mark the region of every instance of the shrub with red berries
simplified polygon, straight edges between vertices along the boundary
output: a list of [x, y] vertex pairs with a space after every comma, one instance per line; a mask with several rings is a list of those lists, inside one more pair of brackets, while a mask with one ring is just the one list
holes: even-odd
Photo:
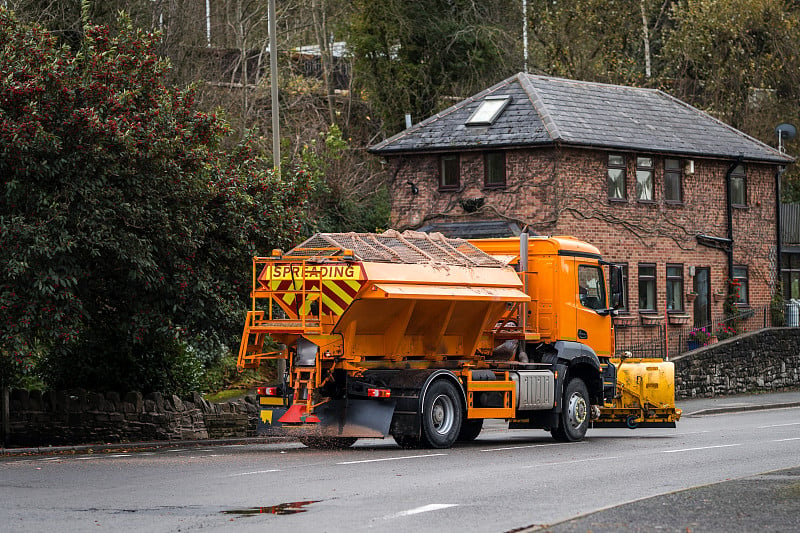
[[223, 150], [221, 142], [230, 131], [221, 117], [195, 110], [192, 88], [170, 87], [166, 82], [170, 64], [155, 53], [158, 36], [133, 29], [123, 16], [117, 30], [87, 25], [80, 49], [74, 52], [38, 26], [20, 24], [10, 12], [0, 7], [0, 195], [0, 383], [13, 385], [33, 364], [50, 386], [174, 391], [191, 385], [196, 371], [198, 338], [234, 346], [241, 329], [241, 312], [247, 306], [249, 260], [256, 252], [289, 245], [306, 232], [306, 205], [315, 181], [300, 168], [275, 175], [269, 162], [251, 149], [248, 138], [232, 151]]

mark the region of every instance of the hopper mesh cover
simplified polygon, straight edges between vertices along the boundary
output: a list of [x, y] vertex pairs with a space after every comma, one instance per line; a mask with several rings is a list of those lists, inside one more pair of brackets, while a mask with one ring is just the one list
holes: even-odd
[[393, 229], [381, 234], [371, 233], [321, 233], [313, 236], [285, 254], [285, 257], [296, 257], [321, 258], [341, 255], [344, 249], [352, 250], [356, 259], [361, 261], [412, 264], [428, 263], [470, 267], [503, 267], [502, 263], [463, 239], [449, 239], [438, 233], [429, 234], [421, 232], [407, 231], [400, 233]]

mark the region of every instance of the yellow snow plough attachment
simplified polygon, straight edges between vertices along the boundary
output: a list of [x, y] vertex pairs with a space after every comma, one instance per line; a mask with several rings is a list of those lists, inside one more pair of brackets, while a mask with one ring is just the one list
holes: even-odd
[[674, 374], [674, 364], [658, 358], [632, 358], [624, 356], [617, 358], [611, 358], [608, 366], [604, 370], [604, 376], [616, 376], [616, 389], [612, 399], [606, 400], [600, 410], [600, 417], [593, 422], [593, 428], [624, 427], [631, 429], [646, 427], [675, 427], [675, 422], [679, 420], [682, 414], [681, 410], [675, 407]]

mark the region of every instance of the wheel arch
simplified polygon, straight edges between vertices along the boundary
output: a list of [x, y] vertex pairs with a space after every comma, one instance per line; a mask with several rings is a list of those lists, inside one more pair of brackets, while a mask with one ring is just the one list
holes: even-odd
[[419, 398], [419, 411], [420, 415], [424, 414], [424, 407], [425, 397], [431, 384], [441, 379], [452, 382], [460, 393], [461, 405], [466, 413], [467, 402], [465, 390], [459, 378], [452, 372], [448, 370], [440, 369], [430, 374], [422, 385]]
[[586, 385], [592, 403], [602, 405], [603, 401], [603, 380], [599, 358], [591, 347], [579, 342], [567, 341], [559, 341], [553, 344], [559, 360], [568, 366], [567, 374], [564, 383], [576, 377], [581, 378]]

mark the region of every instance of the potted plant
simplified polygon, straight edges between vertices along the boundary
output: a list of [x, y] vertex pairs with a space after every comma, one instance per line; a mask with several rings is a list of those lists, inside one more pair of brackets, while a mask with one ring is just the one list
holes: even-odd
[[720, 341], [737, 335], [738, 333], [736, 329], [733, 325], [723, 323], [719, 323], [716, 329], [717, 337]]
[[687, 346], [689, 350], [693, 350], [706, 345], [709, 341], [711, 336], [709, 332], [706, 327], [701, 328], [694, 328], [689, 332]]

